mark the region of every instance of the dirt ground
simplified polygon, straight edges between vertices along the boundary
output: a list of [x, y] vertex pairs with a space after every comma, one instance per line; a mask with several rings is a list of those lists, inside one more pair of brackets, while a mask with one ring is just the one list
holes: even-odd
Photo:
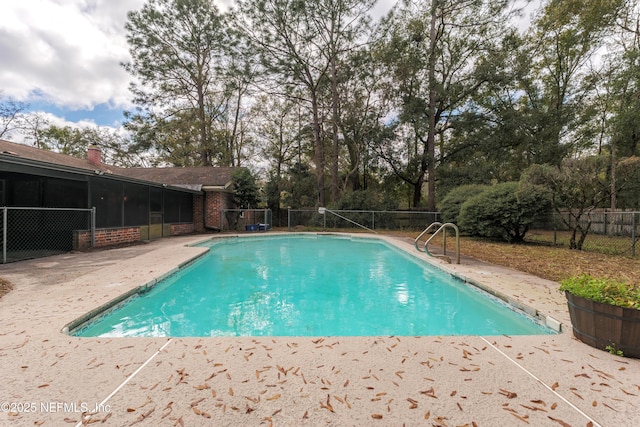
[[[558, 282], [569, 277], [584, 274], [589, 274], [595, 277], [604, 277], [618, 279], [634, 284], [640, 284], [640, 255], [634, 258], [583, 251], [532, 243], [520, 244], [510, 244], [501, 242], [461, 237], [460, 250], [463, 255], [493, 264], [514, 269], [537, 276], [541, 278]], [[455, 249], [455, 242], [453, 238], [448, 238], [447, 245], [452, 254]], [[415, 233], [394, 233], [392, 234], [414, 239]], [[436, 246], [442, 244], [441, 240], [433, 240]]]

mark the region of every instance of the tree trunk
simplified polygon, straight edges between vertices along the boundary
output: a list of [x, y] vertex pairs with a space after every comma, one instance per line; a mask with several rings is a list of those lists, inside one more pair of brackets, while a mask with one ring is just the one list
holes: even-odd
[[413, 208], [417, 208], [421, 206], [422, 191], [422, 187], [424, 183], [424, 173], [422, 170], [417, 181], [414, 186], [413, 203]]
[[312, 103], [313, 125], [315, 144], [316, 169], [318, 206], [325, 206], [325, 196], [324, 191], [325, 181], [324, 174], [325, 160], [324, 145], [321, 133], [319, 116], [317, 94], [312, 92]]
[[331, 195], [331, 202], [334, 203], [338, 201], [338, 166], [339, 150], [338, 127], [338, 94], [337, 71], [335, 53], [335, 51], [331, 59], [331, 74], [332, 96], [332, 143], [333, 147], [332, 158], [332, 172]]
[[429, 89], [428, 115], [429, 121], [427, 140], [427, 186], [428, 190], [427, 209], [432, 212], [435, 212], [435, 135], [436, 122], [435, 118], [436, 108], [436, 82], [435, 77], [436, 55], [435, 49], [436, 45], [436, 28], [438, 0], [432, 0], [431, 9], [430, 34], [430, 48], [428, 69]]
[[200, 142], [201, 164], [203, 166], [211, 166], [211, 158], [209, 154], [209, 146], [206, 118], [205, 103], [204, 94], [204, 90], [203, 86], [199, 84], [197, 87], [198, 103], [198, 116], [200, 131]]

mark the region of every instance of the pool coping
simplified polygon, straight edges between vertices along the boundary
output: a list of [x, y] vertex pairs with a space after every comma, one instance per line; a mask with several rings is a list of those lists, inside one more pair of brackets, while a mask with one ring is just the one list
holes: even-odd
[[[95, 411], [92, 420], [114, 425], [200, 424], [204, 422], [222, 425], [250, 424], [307, 425], [423, 424], [448, 425], [476, 424], [485, 425], [525, 423], [554, 426], [561, 420], [571, 425], [632, 425], [640, 408], [639, 360], [622, 358], [585, 346], [565, 331], [556, 335], [513, 337], [319, 337], [249, 338], [79, 338], [61, 334], [61, 327], [87, 311], [170, 272], [203, 252], [187, 245], [210, 239], [210, 234], [151, 242], [146, 247], [115, 249], [98, 253], [64, 255], [1, 266], [0, 275], [14, 283], [14, 290], [0, 300], [0, 373], [5, 381], [0, 385], [0, 400], [12, 402], [52, 403], [94, 402], [109, 406], [109, 411]], [[482, 283], [518, 302], [536, 307], [564, 324], [570, 325], [565, 299], [557, 290], [557, 283], [464, 257], [462, 265], [438, 265], [443, 269]], [[66, 424], [72, 422], [82, 425], [83, 412], [55, 407], [36, 411], [0, 411], [1, 425]], [[383, 236], [409, 249], [413, 246], [411, 239]]]

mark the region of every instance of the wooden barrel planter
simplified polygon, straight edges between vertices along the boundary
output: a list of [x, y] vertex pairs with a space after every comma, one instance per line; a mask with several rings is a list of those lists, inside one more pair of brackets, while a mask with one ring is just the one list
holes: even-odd
[[565, 291], [573, 329], [574, 336], [581, 341], [593, 347], [604, 350], [610, 345], [617, 350], [621, 350], [626, 357], [640, 358], [640, 310], [632, 308], [624, 308], [598, 302], [579, 297]]

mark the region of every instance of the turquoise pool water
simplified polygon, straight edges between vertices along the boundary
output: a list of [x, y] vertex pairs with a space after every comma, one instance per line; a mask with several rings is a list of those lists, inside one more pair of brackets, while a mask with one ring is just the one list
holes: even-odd
[[536, 335], [553, 333], [529, 318], [442, 271], [380, 240], [318, 235], [273, 236], [217, 239], [207, 242], [210, 252], [194, 263], [119, 307], [71, 332], [78, 336], [269, 336], [474, 335]]

